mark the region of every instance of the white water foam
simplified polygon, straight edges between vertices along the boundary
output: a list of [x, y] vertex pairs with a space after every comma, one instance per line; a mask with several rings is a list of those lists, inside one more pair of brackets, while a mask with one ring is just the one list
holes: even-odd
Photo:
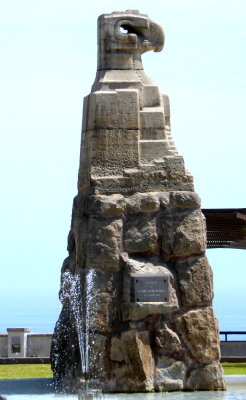
[[62, 296], [68, 303], [75, 321], [80, 350], [81, 362], [81, 369], [83, 374], [89, 373], [90, 363], [90, 340], [92, 317], [91, 313], [92, 309], [95, 311], [96, 305], [96, 290], [94, 290], [94, 279], [96, 274], [94, 270], [89, 270], [86, 274], [83, 287], [82, 285], [80, 275], [74, 275], [67, 271], [63, 273], [62, 278], [62, 291], [61, 289]]

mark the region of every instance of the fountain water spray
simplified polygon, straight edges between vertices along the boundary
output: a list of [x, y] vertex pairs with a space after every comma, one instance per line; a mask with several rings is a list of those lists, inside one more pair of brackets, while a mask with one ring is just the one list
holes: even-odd
[[90, 359], [91, 347], [94, 343], [90, 340], [91, 336], [94, 332], [92, 326], [94, 326], [93, 321], [97, 306], [96, 298], [97, 294], [97, 290], [95, 289], [94, 284], [96, 273], [93, 269], [87, 271], [85, 276], [84, 283], [82, 284], [80, 275], [74, 275], [69, 271], [65, 271], [62, 276], [62, 284], [61, 297], [63, 301], [67, 301], [69, 304], [69, 308], [73, 316], [78, 337], [81, 362], [81, 373], [83, 378], [80, 381], [80, 386], [78, 390], [78, 396], [79, 400], [103, 399], [103, 395], [101, 390], [98, 386], [98, 382], [91, 379], [90, 368]]

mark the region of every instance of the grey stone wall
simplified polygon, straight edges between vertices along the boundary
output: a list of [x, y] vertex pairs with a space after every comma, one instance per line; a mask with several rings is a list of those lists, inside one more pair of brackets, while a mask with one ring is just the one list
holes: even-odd
[[245, 357], [246, 359], [246, 341], [226, 341], [228, 342], [223, 341], [221, 343], [220, 341], [221, 353], [221, 357]]
[[27, 336], [27, 357], [50, 357], [50, 353], [52, 337], [52, 334], [31, 334]]
[[[46, 357], [50, 357], [50, 353], [52, 337], [52, 334], [36, 334], [32, 333], [27, 335], [27, 342], [26, 357], [41, 357], [39, 358]], [[0, 357], [8, 357], [8, 334], [0, 334]], [[15, 355], [16, 358], [19, 355]]]
[[7, 357], [8, 355], [8, 335], [6, 334], [0, 334], [0, 357]]

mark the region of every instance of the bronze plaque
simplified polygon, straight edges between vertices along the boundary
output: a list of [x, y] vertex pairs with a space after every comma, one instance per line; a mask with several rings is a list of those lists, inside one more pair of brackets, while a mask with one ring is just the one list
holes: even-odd
[[136, 276], [132, 277], [131, 286], [131, 302], [169, 302], [168, 283], [168, 275], [151, 275], [145, 276]]

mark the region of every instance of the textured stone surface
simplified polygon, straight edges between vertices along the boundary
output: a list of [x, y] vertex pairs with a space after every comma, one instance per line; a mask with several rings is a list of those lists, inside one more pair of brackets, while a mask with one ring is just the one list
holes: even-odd
[[156, 372], [155, 387], [156, 390], [165, 391], [176, 391], [184, 389], [184, 383], [186, 368], [184, 363], [180, 361], [175, 361], [174, 359], [166, 357], [162, 357], [158, 359]]
[[[152, 350], [149, 343], [149, 332], [147, 331], [138, 332], [134, 330], [129, 330], [131, 331], [123, 332], [119, 338], [115, 337], [112, 338], [111, 343], [110, 356], [111, 360], [122, 363], [125, 365], [130, 365], [129, 375], [123, 378], [122, 373], [122, 368], [116, 368], [114, 371], [115, 391], [119, 391], [119, 383], [122, 379], [126, 381], [124, 384], [128, 389], [130, 391], [136, 391], [135, 386], [135, 382], [138, 381], [139, 388], [145, 391], [147, 387], [149, 391], [154, 388], [152, 383], [154, 368], [154, 362]], [[113, 392], [113, 381], [112, 379], [111, 385], [111, 389]]]
[[91, 293], [92, 299], [90, 302], [90, 329], [94, 332], [99, 332], [103, 334], [107, 334], [114, 331], [113, 325], [116, 323], [119, 310], [118, 311], [119, 305], [118, 292], [121, 288], [120, 281], [120, 273], [113, 273], [109, 270], [103, 272], [97, 271], [94, 275], [93, 280], [93, 284], [91, 288]]
[[[85, 98], [84, 105], [82, 135], [82, 148], [78, 187], [81, 194], [88, 190], [93, 182], [94, 190], [98, 190], [102, 193], [121, 193], [132, 192], [133, 186], [135, 192], [144, 192], [166, 190], [193, 190], [193, 183], [191, 175], [185, 170], [183, 159], [178, 155], [170, 134], [169, 102], [167, 96], [163, 97], [155, 83], [144, 73], [140, 54], [150, 50], [161, 51], [164, 43], [164, 35], [161, 27], [146, 16], [131, 10], [125, 13], [104, 14], [98, 18], [98, 62], [97, 75], [90, 95]], [[134, 26], [134, 32], [127, 34], [121, 33], [120, 28], [125, 24], [127, 30]]]
[[117, 270], [119, 266], [119, 256], [120, 240], [122, 232], [122, 220], [99, 220], [96, 218], [91, 218], [89, 221], [87, 237], [87, 258], [86, 263], [89, 268], [94, 268], [102, 270], [106, 267], [113, 270]]
[[[158, 259], [151, 259], [148, 261], [145, 259], [141, 259], [124, 258], [125, 264], [123, 282], [123, 289], [121, 309], [122, 311], [122, 317], [124, 321], [131, 320], [135, 321], [140, 320], [154, 314], [164, 314], [172, 312], [178, 309], [178, 301], [175, 288], [174, 287], [174, 279], [166, 264], [162, 265], [158, 264]], [[131, 277], [138, 275], [150, 275], [148, 274], [156, 275], [169, 274], [169, 302], [153, 302], [149, 303], [141, 302], [129, 302], [131, 287]]]
[[125, 204], [125, 199], [122, 195], [116, 194], [109, 196], [101, 195], [95, 196], [91, 196], [88, 198], [86, 212], [91, 215], [98, 217], [118, 217], [123, 215], [124, 214]]
[[157, 247], [157, 239], [156, 218], [144, 216], [146, 217], [139, 217], [133, 218], [127, 223], [125, 232], [124, 243], [125, 250], [129, 253], [144, 253], [153, 250]]
[[[98, 20], [98, 65], [96, 77], [91, 93], [84, 100], [80, 163], [78, 181], [78, 193], [73, 202], [72, 220], [68, 240], [68, 255], [62, 267], [60, 299], [64, 305], [54, 333], [51, 359], [55, 377], [65, 390], [75, 390], [81, 375], [100, 378], [104, 391], [113, 392], [131, 392], [188, 390], [215, 390], [224, 388], [222, 372], [219, 366], [219, 339], [217, 323], [212, 310], [213, 287], [212, 272], [205, 255], [206, 237], [204, 218], [200, 209], [200, 198], [194, 191], [192, 175], [185, 169], [183, 157], [178, 154], [171, 136], [169, 97], [161, 94], [159, 88], [144, 72], [140, 55], [148, 50], [160, 51], [164, 43], [164, 35], [161, 27], [147, 16], [134, 10], [101, 15]], [[134, 301], [132, 279], [151, 277], [150, 282], [156, 281], [159, 275], [167, 277], [168, 283], [165, 301]], [[80, 343], [90, 333], [89, 371], [82, 372], [78, 332], [82, 333]], [[151, 298], [160, 299], [151, 286]], [[121, 27], [127, 32], [122, 34]]]
[[200, 363], [205, 363], [213, 361], [219, 361], [220, 355], [218, 328], [217, 321], [213, 313], [212, 307], [206, 307], [208, 308], [197, 309], [189, 311], [176, 319], [175, 323], [175, 327], [178, 333], [189, 350], [193, 358]]
[[181, 351], [182, 347], [181, 342], [177, 334], [165, 325], [164, 325], [162, 329], [161, 329], [156, 333], [155, 342], [158, 353], [165, 355], [168, 355], [177, 354]]
[[223, 377], [223, 372], [222, 367], [218, 362], [217, 364], [203, 365], [198, 367], [191, 372], [188, 378], [186, 383], [185, 388], [189, 390], [225, 390], [225, 385]]
[[174, 206], [184, 208], [196, 208], [201, 206], [201, 201], [197, 193], [191, 192], [173, 192], [171, 198], [172, 203], [173, 201]]
[[153, 213], [159, 210], [160, 204], [160, 202], [158, 196], [153, 193], [138, 193], [129, 197], [127, 200], [127, 212], [130, 214], [146, 214]]
[[212, 301], [213, 297], [213, 278], [212, 271], [208, 262], [207, 258], [204, 256], [200, 256], [196, 257], [192, 257], [188, 260], [177, 262], [176, 267], [181, 298], [182, 306], [203, 306], [210, 305]]
[[187, 257], [196, 254], [200, 254], [205, 252], [206, 248], [205, 228], [205, 224], [200, 210], [182, 211], [178, 207], [174, 214], [170, 216], [168, 220], [164, 218], [162, 226], [163, 233], [162, 242], [162, 249], [164, 258], [173, 256], [178, 257]]

